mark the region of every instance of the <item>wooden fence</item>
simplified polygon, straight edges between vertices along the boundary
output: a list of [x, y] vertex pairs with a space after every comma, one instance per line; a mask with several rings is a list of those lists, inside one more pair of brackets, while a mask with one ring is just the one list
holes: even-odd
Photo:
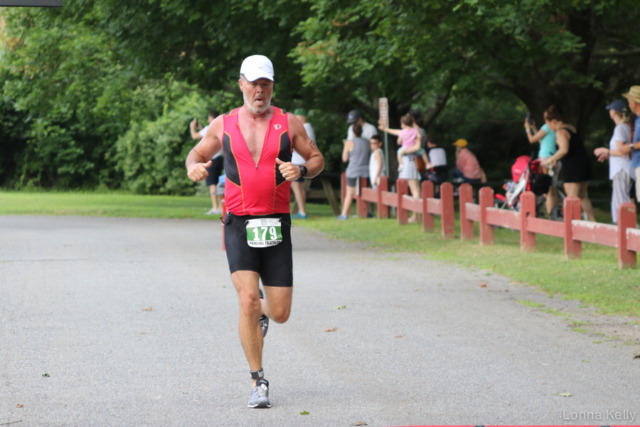
[[[356, 195], [356, 209], [358, 217], [367, 218], [367, 203], [377, 203], [377, 212], [378, 218], [389, 218], [389, 207], [397, 208], [397, 223], [403, 225], [407, 223], [410, 211], [422, 214], [422, 231], [435, 232], [435, 215], [441, 215], [441, 233], [444, 238], [454, 238], [455, 233], [454, 218], [454, 206], [453, 187], [451, 183], [443, 183], [440, 188], [440, 199], [433, 198], [434, 190], [433, 183], [429, 181], [423, 181], [421, 190], [423, 198], [414, 198], [409, 195], [408, 180], [401, 179], [396, 182], [397, 188], [395, 193], [388, 191], [388, 177], [382, 176], [377, 189], [366, 188], [368, 178], [360, 178], [360, 193]], [[346, 183], [346, 174], [342, 174], [343, 198], [345, 193]]]
[[[494, 228], [498, 226], [520, 231], [520, 247], [523, 252], [535, 252], [536, 234], [555, 236], [564, 239], [564, 251], [566, 259], [579, 259], [582, 251], [582, 241], [614, 247], [618, 249], [618, 263], [620, 268], [635, 267], [640, 246], [640, 231], [636, 227], [636, 206], [631, 203], [624, 203], [619, 207], [618, 226], [614, 225], [590, 222], [581, 220], [580, 200], [576, 197], [566, 197], [563, 206], [564, 222], [553, 221], [535, 217], [535, 195], [531, 192], [524, 192], [520, 201], [520, 212], [494, 208], [494, 191], [488, 186], [479, 190], [479, 204], [473, 204], [472, 187], [468, 184], [462, 184], [459, 189], [460, 237], [463, 241], [474, 239], [474, 222], [479, 222], [479, 241], [481, 246], [492, 245], [494, 241]], [[395, 193], [388, 191], [388, 177], [381, 177], [381, 182], [376, 190], [366, 187], [367, 179], [362, 178], [360, 182], [360, 192], [356, 196], [356, 208], [358, 217], [367, 217], [367, 203], [376, 203], [378, 218], [389, 218], [389, 207], [397, 207], [397, 223], [402, 225], [407, 223], [409, 211], [422, 214], [422, 231], [435, 232], [434, 215], [441, 215], [441, 233], [444, 238], [453, 238], [455, 233], [454, 226], [454, 208], [453, 187], [451, 183], [445, 183], [440, 186], [440, 199], [433, 198], [433, 184], [428, 181], [422, 183], [422, 198], [414, 198], [408, 195], [408, 180], [397, 179]], [[342, 175], [343, 195], [346, 184], [346, 174]]]

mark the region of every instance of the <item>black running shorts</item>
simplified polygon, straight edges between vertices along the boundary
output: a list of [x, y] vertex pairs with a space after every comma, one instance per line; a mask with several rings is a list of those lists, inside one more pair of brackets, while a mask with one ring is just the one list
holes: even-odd
[[[293, 269], [291, 235], [291, 219], [289, 214], [279, 214], [260, 216], [238, 216], [228, 213], [225, 220], [225, 243], [230, 272], [243, 271], [253, 271], [259, 273], [261, 279], [264, 286], [289, 287], [293, 286]], [[246, 221], [256, 218], [281, 218], [281, 224], [282, 242], [275, 246], [260, 248], [248, 246], [247, 239]]]

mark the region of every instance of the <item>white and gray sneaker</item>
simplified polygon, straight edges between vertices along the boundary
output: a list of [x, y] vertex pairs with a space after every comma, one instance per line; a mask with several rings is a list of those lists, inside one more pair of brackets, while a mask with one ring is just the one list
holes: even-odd
[[[266, 337], [267, 331], [268, 333], [269, 323], [269, 319], [266, 315], [262, 315], [259, 320], [260, 320], [260, 325], [263, 336], [264, 337]], [[259, 291], [260, 299], [264, 299], [263, 291], [260, 288]]]
[[269, 383], [266, 379], [262, 378], [257, 380], [256, 385], [252, 390], [250, 400], [247, 407], [254, 408], [270, 408], [271, 404], [268, 397], [269, 391]]

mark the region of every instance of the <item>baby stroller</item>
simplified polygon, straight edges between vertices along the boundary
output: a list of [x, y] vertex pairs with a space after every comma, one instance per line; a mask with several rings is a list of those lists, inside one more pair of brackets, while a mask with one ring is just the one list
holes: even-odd
[[520, 210], [520, 197], [524, 191], [532, 191], [536, 196], [536, 216], [540, 217], [544, 215], [545, 195], [549, 190], [552, 180], [550, 176], [542, 172], [540, 160], [532, 160], [532, 156], [523, 155], [517, 158], [511, 167], [512, 181], [504, 185], [504, 188], [507, 192], [506, 196], [499, 194], [495, 196], [498, 201], [496, 207], [518, 211]]

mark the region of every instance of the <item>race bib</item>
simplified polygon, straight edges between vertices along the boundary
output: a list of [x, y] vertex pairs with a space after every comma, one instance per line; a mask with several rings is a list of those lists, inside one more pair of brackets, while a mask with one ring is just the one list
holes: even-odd
[[274, 246], [282, 243], [281, 223], [279, 218], [260, 218], [248, 220], [246, 224], [247, 236], [247, 242], [249, 246], [259, 248]]

